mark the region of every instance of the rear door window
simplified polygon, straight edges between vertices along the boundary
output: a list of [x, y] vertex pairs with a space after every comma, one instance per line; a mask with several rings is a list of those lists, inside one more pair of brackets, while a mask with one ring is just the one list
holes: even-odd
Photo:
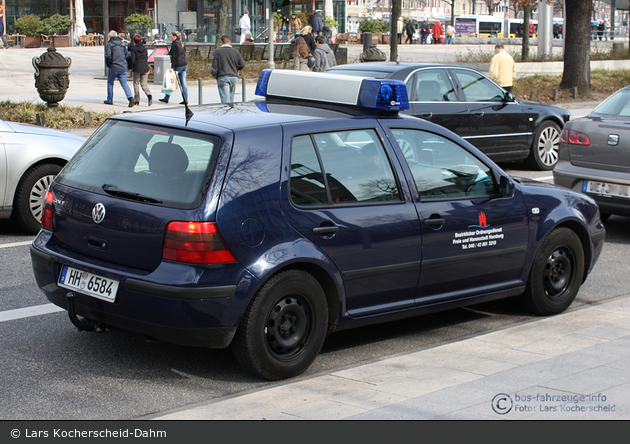
[[378, 136], [373, 129], [329, 132], [297, 136], [292, 139], [291, 160], [291, 174], [290, 185], [292, 202], [297, 206], [342, 205], [364, 203], [375, 203], [402, 200], [390, 161]]
[[81, 189], [107, 194], [151, 204], [168, 206], [175, 208], [193, 208], [200, 205], [207, 185], [207, 179], [212, 173], [221, 143], [220, 137], [182, 130], [125, 122], [109, 122], [100, 129], [69, 163], [57, 179], [61, 183]]

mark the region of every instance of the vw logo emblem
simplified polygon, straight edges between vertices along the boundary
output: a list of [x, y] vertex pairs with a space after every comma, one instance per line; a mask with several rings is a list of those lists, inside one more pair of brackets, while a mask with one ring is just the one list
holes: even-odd
[[92, 211], [92, 217], [95, 223], [99, 224], [100, 223], [104, 220], [106, 212], [105, 206], [101, 203], [97, 203], [94, 207]]

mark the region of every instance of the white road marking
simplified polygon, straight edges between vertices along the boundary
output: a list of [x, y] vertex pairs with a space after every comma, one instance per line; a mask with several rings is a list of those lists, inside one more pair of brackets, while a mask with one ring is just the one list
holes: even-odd
[[31, 317], [62, 311], [66, 311], [64, 309], [57, 306], [51, 303], [47, 304], [23, 308], [4, 311], [0, 313], [0, 322], [2, 322]]
[[32, 240], [30, 241], [16, 242], [12, 243], [0, 244], [0, 248], [7, 248], [19, 246], [25, 246], [30, 245], [34, 242]]

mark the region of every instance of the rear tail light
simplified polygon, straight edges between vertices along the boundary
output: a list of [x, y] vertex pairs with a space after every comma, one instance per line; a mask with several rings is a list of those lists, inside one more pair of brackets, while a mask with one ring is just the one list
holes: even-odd
[[166, 229], [162, 258], [166, 260], [189, 263], [202, 264], [212, 264], [236, 262], [236, 260], [223, 241], [220, 236], [215, 223], [211, 222], [191, 222], [175, 221], [169, 223]]
[[53, 195], [51, 191], [47, 191], [45, 195], [44, 204], [44, 208], [42, 214], [42, 218], [41, 223], [43, 227], [48, 229], [53, 230]]
[[560, 138], [560, 142], [565, 143], [577, 145], [590, 145], [590, 141], [589, 137], [585, 134], [574, 131], [567, 131], [566, 129], [562, 131]]

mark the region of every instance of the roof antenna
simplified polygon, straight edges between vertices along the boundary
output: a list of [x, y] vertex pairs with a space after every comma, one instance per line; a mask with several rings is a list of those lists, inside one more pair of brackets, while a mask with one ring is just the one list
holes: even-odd
[[[189, 122], [194, 115], [194, 114], [189, 108], [187, 99], [185, 99], [184, 102], [185, 110], [186, 122], [186, 126], [187, 126]], [[179, 75], [176, 75], [177, 80], [179, 87], [182, 92], [182, 99], [183, 97], [183, 91], [181, 83], [179, 77]]]

